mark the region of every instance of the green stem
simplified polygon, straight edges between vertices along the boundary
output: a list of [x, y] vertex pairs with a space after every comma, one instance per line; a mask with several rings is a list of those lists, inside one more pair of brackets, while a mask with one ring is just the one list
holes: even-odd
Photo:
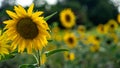
[[37, 56], [34, 54], [32, 54], [34, 58], [35, 58], [37, 63], [39, 63]]
[[38, 61], [39, 61], [38, 65], [40, 68], [41, 64], [41, 54], [39, 50], [38, 51]]
[[35, 53], [37, 54], [32, 54], [34, 58], [35, 58], [38, 65], [38, 67], [36, 68], [40, 68], [41, 64], [41, 52], [39, 50]]

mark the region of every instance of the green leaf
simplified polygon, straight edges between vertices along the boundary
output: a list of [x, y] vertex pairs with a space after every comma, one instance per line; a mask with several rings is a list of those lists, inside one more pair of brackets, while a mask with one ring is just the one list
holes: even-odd
[[38, 67], [32, 64], [22, 64], [24, 65], [20, 65], [19, 68], [35, 68]]
[[52, 42], [54, 40], [47, 40], [48, 42]]
[[50, 15], [44, 18], [45, 21], [49, 20], [51, 18], [56, 14], [58, 13], [56, 12], [55, 12]]
[[68, 51], [68, 49], [55, 49], [57, 50], [47, 51], [45, 53], [47, 57], [53, 54], [64, 51]]
[[12, 59], [17, 55], [15, 54], [10, 54], [2, 56], [1, 57], [1, 61], [8, 60], [8, 59]]

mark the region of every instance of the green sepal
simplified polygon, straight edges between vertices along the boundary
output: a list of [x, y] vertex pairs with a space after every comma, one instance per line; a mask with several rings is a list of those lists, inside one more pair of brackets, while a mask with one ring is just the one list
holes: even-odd
[[45, 53], [47, 57], [53, 54], [64, 51], [70, 51], [67, 49], [55, 49], [57, 50], [47, 51]]
[[50, 15], [44, 18], [45, 21], [49, 20], [51, 18], [56, 14], [58, 13], [56, 12], [55, 12]]

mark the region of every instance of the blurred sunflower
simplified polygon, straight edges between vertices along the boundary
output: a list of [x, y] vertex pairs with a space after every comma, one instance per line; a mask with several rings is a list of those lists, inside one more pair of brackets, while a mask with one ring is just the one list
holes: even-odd
[[111, 19], [111, 21], [110, 19], [106, 25], [108, 32], [112, 32], [116, 30], [118, 26], [117, 22], [115, 20]]
[[42, 54], [41, 57], [41, 62], [40, 60], [41, 65], [45, 64], [45, 63], [47, 59], [46, 55], [44, 54]]
[[2, 35], [2, 30], [0, 28], [0, 61], [3, 56], [4, 58], [4, 55], [9, 54], [10, 50], [10, 47], [7, 43], [9, 42], [5, 39], [7, 38], [5, 36], [7, 35]]
[[66, 33], [64, 37], [64, 41], [68, 46], [70, 48], [74, 48], [76, 46], [77, 42], [76, 36], [72, 33]]
[[107, 33], [107, 29], [106, 28], [103, 24], [99, 24], [97, 27], [97, 31], [102, 34], [103, 34]]
[[47, 44], [50, 45], [45, 47], [45, 51], [48, 51], [56, 49], [58, 47], [54, 44], [49, 44], [51, 43]]
[[100, 37], [98, 36], [90, 36], [89, 39], [89, 41], [91, 45], [90, 46], [90, 50], [91, 52], [95, 52], [99, 51], [100, 47]]
[[118, 23], [120, 23], [120, 14], [118, 14], [117, 19]]
[[59, 27], [57, 27], [59, 26], [52, 28], [51, 32], [52, 30], [52, 38], [57, 41], [61, 41], [62, 39], [62, 33], [59, 31], [61, 31]]
[[47, 30], [49, 30], [49, 29], [48, 25], [44, 19], [44, 17], [39, 15], [43, 14], [43, 12], [42, 11], [38, 11], [33, 13], [34, 4], [33, 4], [31, 5], [30, 6], [27, 11], [21, 6], [20, 5], [18, 6], [14, 6], [14, 11], [16, 12], [14, 12], [7, 10], [6, 11], [8, 15], [13, 19], [2, 22], [7, 25], [5, 27], [4, 29], [8, 29], [4, 32], [8, 35], [8, 39], [12, 40], [12, 42], [11, 46], [13, 50], [17, 48], [18, 46], [18, 52], [22, 52], [21, 53], [25, 50], [25, 48], [27, 49], [27, 53], [30, 53], [28, 54], [32, 53], [32, 49], [39, 50], [40, 50], [46, 45], [48, 41], [47, 42], [47, 38], [50, 38], [50, 36]]
[[99, 51], [100, 47], [100, 45], [98, 44], [94, 44], [96, 43], [92, 44], [90, 47], [90, 51], [92, 52], [96, 52]]
[[101, 40], [100, 41], [100, 37], [98, 36], [94, 36], [92, 35], [88, 37], [89, 43], [91, 44], [95, 44], [99, 45]]
[[73, 61], [75, 58], [75, 54], [72, 52], [68, 53], [70, 52], [64, 52], [64, 56], [65, 60], [69, 61], [67, 60]]
[[86, 29], [85, 26], [81, 25], [79, 25], [77, 30], [79, 34], [80, 33], [85, 33]]
[[[112, 41], [110, 42], [114, 42], [116, 45], [119, 41], [119, 36], [118, 38], [117, 34], [113, 33], [110, 33], [107, 35], [109, 39], [110, 38]], [[108, 39], [108, 45], [109, 43], [110, 39], [109, 41]]]
[[65, 10], [61, 11], [60, 16], [60, 20], [62, 25], [67, 28], [72, 28], [75, 24], [75, 16], [73, 12], [70, 8], [66, 8], [68, 9], [63, 9]]

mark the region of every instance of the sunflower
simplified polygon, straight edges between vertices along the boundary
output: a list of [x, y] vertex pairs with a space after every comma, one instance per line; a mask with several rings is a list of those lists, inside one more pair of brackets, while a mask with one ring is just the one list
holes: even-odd
[[79, 34], [84, 33], [85, 33], [86, 29], [85, 26], [81, 25], [79, 25], [77, 31], [78, 29], [78, 33], [81, 33]]
[[13, 50], [17, 48], [18, 48], [18, 52], [22, 52], [21, 53], [26, 49], [27, 49], [27, 53], [31, 54], [33, 49], [36, 50], [40, 50], [48, 43], [47, 39], [50, 38], [49, 31], [48, 33], [49, 28], [48, 25], [44, 19], [44, 17], [40, 15], [44, 13], [41, 11], [33, 12], [34, 4], [31, 4], [27, 11], [21, 6], [20, 5], [16, 6], [14, 6], [14, 11], [16, 12], [14, 12], [7, 10], [6, 11], [8, 15], [13, 19], [2, 22], [7, 25], [5, 27], [4, 29], [8, 29], [4, 32], [8, 35], [8, 38], [6, 38], [12, 40], [12, 42], [11, 46]]
[[106, 25], [105, 25], [108, 31], [108, 32], [112, 32], [116, 30], [118, 26], [117, 22], [114, 20], [112, 19], [108, 21]]
[[117, 19], [118, 23], [120, 23], [120, 14], [118, 14]]
[[46, 55], [44, 54], [42, 54], [41, 57], [41, 62], [40, 60], [41, 65], [45, 64], [45, 63], [47, 59]]
[[70, 8], [66, 9], [63, 9], [65, 10], [61, 11], [60, 15], [60, 19], [61, 23], [64, 27], [69, 28], [73, 27], [75, 24], [75, 16], [73, 12]]
[[72, 52], [68, 53], [70, 52], [64, 52], [64, 56], [65, 60], [69, 61], [67, 60], [73, 61], [75, 58], [75, 54]]
[[6, 35], [4, 35], [6, 34], [2, 35], [2, 30], [0, 28], [0, 61], [2, 57], [5, 57], [3, 56], [9, 54], [10, 50], [10, 46], [7, 44], [8, 42], [6, 39]]
[[97, 31], [102, 34], [108, 33], [107, 32], [107, 30], [103, 24], [99, 24], [97, 27]]
[[69, 48], [74, 48], [76, 46], [77, 42], [77, 40], [74, 34], [72, 33], [66, 33], [64, 37], [64, 40], [66, 44], [67, 44]]
[[119, 36], [118, 38], [117, 34], [113, 33], [108, 33], [110, 34], [107, 34], [108, 39], [109, 38], [107, 41], [109, 45], [109, 42], [114, 42], [116, 45], [119, 41]]
[[91, 52], [95, 52], [99, 51], [100, 47], [100, 45], [98, 44], [93, 44], [90, 46], [90, 50]]
[[62, 35], [60, 31], [60, 29], [57, 25], [56, 27], [52, 28], [51, 32], [52, 30], [52, 38], [57, 41], [61, 41], [62, 39]]
[[4, 57], [4, 55], [9, 54], [9, 45], [5, 44], [7, 43], [3, 41], [1, 39], [0, 42], [0, 61], [2, 56]]

